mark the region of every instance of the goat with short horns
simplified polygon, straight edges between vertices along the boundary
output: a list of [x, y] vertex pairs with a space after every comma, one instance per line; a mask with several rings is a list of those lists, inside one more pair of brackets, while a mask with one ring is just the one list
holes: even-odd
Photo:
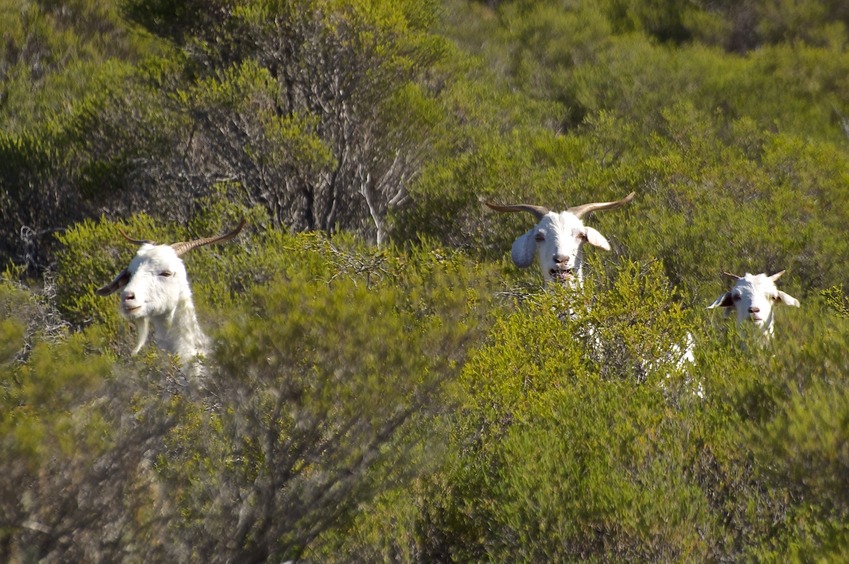
[[180, 257], [187, 252], [198, 247], [227, 241], [234, 238], [242, 229], [247, 221], [243, 218], [237, 228], [226, 234], [170, 244], [157, 244], [151, 241], [132, 239], [121, 230], [121, 235], [130, 242], [141, 246], [127, 268], [122, 271], [108, 284], [96, 290], [97, 295], [107, 296], [120, 290], [120, 312], [127, 319], [135, 323], [138, 331], [138, 342], [131, 354], [136, 355], [147, 340], [150, 322], [154, 325], [155, 340], [158, 346], [179, 357], [181, 364], [186, 365], [196, 357], [207, 352], [208, 339], [198, 324], [185, 266]]
[[730, 273], [723, 273], [735, 281], [734, 286], [728, 291], [715, 300], [707, 309], [713, 309], [718, 307], [727, 308], [735, 307], [738, 324], [748, 321], [753, 322], [760, 330], [766, 339], [771, 338], [774, 330], [774, 306], [778, 304], [800, 307], [799, 300], [782, 291], [778, 290], [775, 283], [784, 272], [783, 270], [772, 275], [764, 273], [755, 275], [748, 273], [741, 277]]
[[554, 212], [545, 207], [530, 204], [500, 205], [487, 202], [487, 206], [498, 212], [529, 212], [536, 218], [537, 224], [514, 241], [511, 253], [512, 260], [517, 267], [524, 268], [530, 266], [536, 254], [545, 282], [556, 281], [567, 284], [582, 283], [582, 268], [583, 260], [582, 247], [585, 242], [609, 251], [610, 245], [607, 239], [594, 228], [584, 225], [582, 218], [592, 212], [617, 208], [630, 202], [636, 196], [633, 192], [617, 201], [589, 203], [572, 207], [562, 212]]

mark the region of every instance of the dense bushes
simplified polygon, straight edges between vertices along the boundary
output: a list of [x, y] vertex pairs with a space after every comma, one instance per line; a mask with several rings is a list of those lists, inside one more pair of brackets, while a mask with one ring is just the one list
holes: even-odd
[[[0, 261], [9, 266], [0, 284], [0, 475], [0, 560], [282, 561], [799, 560], [840, 560], [847, 555], [848, 300], [844, 291], [849, 247], [842, 230], [849, 219], [846, 12], [837, 2], [474, 1], [258, 0], [213, 3], [42, 1], [20, 7], [0, 0]], [[236, 241], [191, 252], [185, 258], [201, 324], [215, 341], [202, 381], [185, 380], [174, 360], [151, 345], [132, 358], [133, 328], [117, 312], [115, 300], [92, 293], [127, 265], [135, 250], [118, 232], [167, 243], [225, 231], [245, 216], [249, 225]], [[531, 225], [526, 214], [493, 214], [481, 202], [530, 202], [554, 208], [621, 197], [633, 190], [638, 196], [628, 207], [588, 218], [612, 243], [611, 253], [589, 248], [584, 289], [542, 288], [536, 268], [519, 271], [508, 260], [510, 244]], [[728, 286], [719, 274], [785, 270], [782, 287], [802, 301], [801, 309], [778, 309], [775, 340], [762, 347], [721, 314], [704, 308]], [[695, 362], [678, 363], [690, 341]]]
[[[63, 273], [71, 292], [61, 294], [60, 305], [71, 314], [87, 305], [95, 321], [87, 330], [58, 342], [39, 342], [31, 359], [22, 364], [9, 361], [4, 414], [4, 461], [20, 486], [3, 497], [16, 511], [3, 517], [5, 554], [15, 556], [199, 559], [298, 557], [315, 537], [347, 521], [362, 501], [420, 472], [421, 450], [440, 449], [437, 437], [428, 435], [435, 415], [450, 406], [445, 385], [460, 371], [468, 348], [485, 328], [493, 275], [458, 255], [430, 246], [409, 251], [377, 251], [342, 238], [331, 241], [314, 235], [253, 237], [211, 253], [196, 252], [190, 270], [202, 318], [218, 342], [203, 389], [181, 387], [176, 367], [149, 348], [138, 360], [124, 361], [127, 337], [115, 329], [115, 300], [85, 298], [102, 274], [87, 263], [91, 248], [100, 248], [101, 263], [106, 257], [103, 241], [115, 236], [114, 223], [85, 224], [67, 234]], [[27, 310], [3, 325], [4, 360], [22, 345]], [[84, 516], [116, 500], [124, 501], [92, 521]], [[133, 228], [160, 232], [145, 218], [137, 218]], [[84, 504], [76, 497], [93, 488], [100, 492], [87, 495]]]
[[[817, 300], [807, 302], [802, 310], [780, 311], [776, 341], [766, 349], [738, 334], [730, 319], [681, 312], [657, 266], [625, 265], [611, 276], [597, 275], [592, 296], [558, 291], [538, 295], [499, 315], [485, 341], [468, 359], [460, 379], [462, 408], [448, 418], [451, 440], [443, 467], [404, 492], [374, 510], [401, 524], [382, 541], [354, 527], [350, 539], [369, 538], [369, 547], [384, 546], [384, 556], [414, 546], [413, 560], [569, 560], [584, 559], [651, 560], [775, 559], [791, 553], [801, 558], [833, 557], [845, 551], [844, 514], [839, 482], [844, 472], [843, 447], [832, 442], [844, 435], [845, 347], [849, 326]], [[678, 367], [675, 346], [687, 330], [695, 336], [695, 363]], [[415, 526], [409, 524], [408, 506], [417, 507]], [[346, 547], [358, 555], [363, 548], [354, 542]], [[375, 526], [365, 517], [360, 527]], [[836, 477], [830, 484], [817, 476]]]

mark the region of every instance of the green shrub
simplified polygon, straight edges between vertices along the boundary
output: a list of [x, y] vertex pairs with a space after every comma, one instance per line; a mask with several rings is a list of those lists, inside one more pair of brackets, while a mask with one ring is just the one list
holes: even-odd
[[[475, 352], [463, 371], [463, 410], [456, 416], [452, 437], [453, 455], [446, 459], [446, 475], [433, 478], [442, 490], [426, 490], [424, 540], [428, 551], [458, 559], [561, 559], [608, 555], [676, 558], [705, 554], [705, 546], [696, 535], [684, 533], [685, 516], [710, 524], [706, 504], [699, 498], [697, 485], [680, 477], [688, 461], [684, 443], [686, 418], [697, 406], [694, 386], [689, 386], [670, 352], [690, 328], [656, 262], [644, 268], [630, 262], [617, 270], [614, 279], [601, 278], [578, 293], [554, 288], [523, 302], [495, 322], [486, 346]], [[658, 506], [657, 492], [665, 487], [677, 492], [666, 506]]]
[[205, 559], [229, 550], [233, 555], [249, 553], [261, 557], [299, 557], [320, 532], [329, 547], [350, 524], [357, 505], [421, 472], [422, 456], [412, 453], [439, 448], [439, 436], [429, 436], [434, 415], [445, 408], [447, 386], [463, 365], [466, 348], [477, 339], [488, 298], [471, 277], [480, 274], [465, 261], [434, 248], [374, 255], [348, 242], [303, 236], [289, 239], [286, 273], [247, 292], [248, 301], [229, 310], [230, 319], [215, 332], [218, 343], [209, 386], [220, 407], [189, 426], [180, 426], [170, 440], [179, 456], [160, 459], [161, 472], [176, 488], [182, 520], [173, 524], [192, 543], [194, 557]]

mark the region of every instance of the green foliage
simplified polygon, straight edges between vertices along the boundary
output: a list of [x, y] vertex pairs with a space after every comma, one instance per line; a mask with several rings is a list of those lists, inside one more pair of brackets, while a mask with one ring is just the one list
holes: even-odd
[[[476, 340], [490, 304], [489, 276], [461, 256], [428, 245], [408, 251], [371, 249], [342, 236], [331, 240], [316, 235], [286, 236], [274, 231], [253, 232], [269, 220], [259, 209], [248, 213], [250, 228], [234, 243], [186, 256], [200, 315], [220, 322], [208, 326], [221, 346], [208, 366], [211, 395], [176, 397], [165, 441], [166, 452], [157, 461], [157, 471], [177, 507], [160, 534], [192, 539], [193, 557], [206, 558], [225, 550], [294, 557], [305, 550], [317, 530], [329, 535], [334, 526], [344, 525], [357, 503], [419, 472], [422, 456], [406, 457], [412, 449], [439, 450], [439, 444], [427, 434], [434, 413], [445, 408], [445, 386], [461, 368], [467, 347]], [[103, 251], [120, 241], [115, 223], [83, 224], [64, 235], [63, 283], [67, 288], [59, 299], [68, 312], [101, 312], [93, 327], [112, 329], [121, 340], [121, 322], [111, 300], [92, 296], [99, 277], [110, 278], [109, 261]], [[217, 200], [186, 229], [217, 232], [244, 212]], [[185, 238], [188, 233], [169, 233], [141, 215], [122, 228], [138, 236], [167, 240]], [[126, 354], [126, 347], [88, 332], [98, 349]], [[111, 269], [121, 269], [127, 259], [115, 254]]]
[[0, 219], [2, 223], [0, 230], [0, 255], [5, 265], [13, 261], [28, 267], [43, 267], [43, 258], [38, 251], [38, 242], [53, 230], [43, 228], [67, 217], [58, 203], [73, 205], [73, 196], [66, 202], [67, 195], [62, 193], [56, 178], [50, 175], [55, 169], [57, 157], [55, 150], [41, 135], [2, 133], [0, 137]]
[[[451, 555], [452, 559], [534, 560], [595, 558], [684, 560], [783, 554], [789, 539], [801, 534], [812, 540], [795, 550], [806, 557], [840, 554], [843, 546], [842, 514], [825, 492], [838, 488], [843, 463], [835, 443], [842, 434], [838, 404], [844, 395], [825, 392], [821, 386], [842, 388], [846, 324], [825, 317], [822, 307], [812, 302], [804, 319], [783, 315], [778, 323], [787, 326], [768, 349], [742, 342], [731, 325], [721, 324], [701, 338], [680, 311], [669, 308], [670, 290], [656, 264], [647, 269], [625, 264], [611, 281], [597, 276], [589, 318], [580, 294], [549, 291], [495, 323], [488, 346], [481, 348], [464, 368], [464, 411], [455, 420], [452, 457], [446, 458], [445, 474], [435, 475], [415, 500], [423, 506], [419, 541], [426, 543], [425, 554]], [[695, 362], [680, 370], [671, 352], [687, 330], [696, 335]], [[833, 476], [837, 481], [799, 490], [808, 475]], [[798, 450], [804, 433], [811, 437], [806, 450]], [[664, 351], [644, 346], [664, 342]], [[563, 316], [565, 304], [575, 313]]]
[[74, 149], [67, 157], [72, 178], [81, 194], [90, 201], [109, 202], [113, 208], [125, 208], [145, 197], [146, 185], [142, 182], [131, 182], [130, 178], [138, 169], [139, 163], [149, 159], [168, 159], [177, 142], [175, 131], [187, 126], [186, 121], [169, 110], [161, 94], [134, 79], [129, 68], [117, 65], [111, 69], [101, 68], [98, 77], [100, 82], [92, 88], [88, 97], [77, 104], [74, 111], [62, 122], [62, 143]]
[[[221, 330], [222, 346], [218, 356], [222, 366], [215, 393], [241, 407], [222, 417], [226, 435], [236, 451], [254, 453], [237, 466], [216, 468], [225, 483], [238, 484], [244, 504], [223, 506], [217, 518], [222, 536], [229, 535], [242, 552], [263, 554], [274, 547], [268, 556], [297, 557], [320, 522], [342, 518], [358, 500], [413, 470], [403, 456], [410, 442], [420, 440], [428, 422], [428, 412], [439, 404], [441, 385], [455, 373], [463, 356], [462, 349], [475, 327], [465, 322], [468, 290], [440, 272], [416, 272], [420, 268], [411, 263], [393, 286], [379, 283], [371, 287], [348, 278], [337, 278], [330, 283], [297, 276], [256, 293], [250, 311]], [[199, 526], [208, 530], [211, 517], [207, 513]], [[217, 534], [205, 541], [218, 547]], [[247, 522], [233, 520], [248, 511]]]
[[[425, 100], [429, 94], [414, 84], [444, 52], [443, 41], [424, 29], [432, 20], [435, 7], [431, 2], [334, 2], [306, 0], [285, 3], [257, 1], [207, 10], [209, 14], [194, 14], [199, 7], [162, 3], [129, 4], [128, 13], [152, 31], [176, 40], [186, 53], [184, 82], [173, 93], [178, 106], [193, 119], [181, 144], [195, 151], [188, 163], [173, 162], [171, 177], [194, 176], [197, 168], [208, 170], [218, 178], [238, 180], [245, 188], [239, 199], [247, 205], [267, 207], [274, 221], [296, 229], [332, 231], [340, 228], [376, 234], [379, 243], [385, 239], [387, 213], [403, 200], [405, 180], [416, 173], [430, 137], [429, 126], [435, 119]], [[418, 91], [418, 103], [398, 108], [399, 101], [413, 101], [409, 94]], [[207, 194], [208, 187], [192, 183], [192, 191]], [[145, 166], [146, 174], [161, 167]]]
[[[695, 513], [706, 519], [705, 508], [693, 493], [694, 485], [678, 479], [669, 464], [686, 464], [680, 457], [675, 463], [668, 456], [683, 449], [682, 413], [676, 406], [691, 414], [695, 394], [677, 374], [673, 345], [688, 327], [680, 313], [668, 306], [669, 289], [656, 264], [644, 271], [634, 263], [619, 269], [615, 279], [582, 294], [553, 288], [497, 321], [486, 345], [477, 352], [463, 370], [464, 409], [452, 434], [457, 458], [448, 465], [450, 490], [426, 503], [432, 510], [433, 527], [450, 526], [450, 535], [431, 533], [435, 539], [446, 538], [449, 545], [431, 548], [459, 559], [568, 559], [590, 554], [641, 554], [645, 557], [675, 557], [701, 550], [697, 537], [680, 534], [678, 518]], [[681, 493], [666, 507], [657, 506], [657, 490], [665, 487]], [[646, 342], [659, 345], [653, 350], [644, 346]]]
[[76, 490], [75, 481], [111, 444], [107, 438], [114, 431], [120, 436], [116, 427], [101, 426], [97, 409], [87, 403], [100, 392], [112, 366], [111, 359], [94, 354], [86, 335], [66, 335], [66, 323], [59, 319], [45, 295], [36, 293], [11, 284], [7, 273], [0, 284], [0, 313], [4, 320], [0, 326], [2, 374], [0, 382], [0, 469], [5, 477], [0, 488], [0, 535], [4, 559], [17, 560], [30, 557], [29, 538], [26, 531], [51, 530], [61, 536], [63, 518], [75, 523], [97, 503], [94, 496], [82, 502], [78, 516], [69, 515], [73, 510], [60, 498], [62, 490]]
[[[68, 116], [92, 111], [91, 107], [80, 108], [84, 100], [103, 99], [102, 91], [107, 85], [117, 87], [127, 79], [131, 65], [143, 52], [154, 53], [158, 48], [145, 37], [128, 29], [118, 13], [114, 3], [95, 0], [83, 0], [71, 2], [0, 3], [5, 41], [0, 56], [0, 121], [4, 133], [0, 145], [2, 168], [0, 172], [0, 206], [4, 228], [0, 234], [0, 261], [26, 262], [35, 272], [42, 272], [48, 267], [55, 249], [52, 234], [91, 213], [94, 206], [82, 197], [75, 183], [78, 172], [78, 161], [72, 158], [83, 150], [77, 143], [90, 141], [86, 135], [76, 139], [67, 130]], [[86, 176], [99, 175], [114, 180], [116, 176], [106, 163], [91, 163]], [[109, 146], [117, 152], [119, 142], [112, 139]]]
[[241, 66], [225, 70], [220, 77], [200, 81], [187, 91], [176, 93], [181, 103], [194, 113], [208, 112], [214, 120], [226, 120], [232, 112], [254, 122], [248, 127], [263, 130], [263, 136], [247, 144], [244, 149], [246, 154], [258, 164], [273, 167], [289, 168], [298, 173], [306, 175], [316, 174], [332, 164], [333, 156], [330, 149], [317, 134], [318, 117], [296, 113], [280, 116], [276, 110], [278, 90], [269, 71], [253, 62], [247, 62]]
[[39, 121], [51, 119], [54, 113], [65, 111], [86, 93], [98, 76], [98, 67], [122, 59], [135, 59], [142, 52], [155, 47], [143, 36], [128, 29], [117, 10], [115, 3], [96, 0], [81, 0], [70, 2], [45, 1], [22, 4], [13, 0], [4, 0], [0, 5], [4, 43], [0, 51], [0, 98], [3, 102], [0, 112], [0, 122], [5, 130], [20, 133], [38, 125]]
[[3, 320], [4, 335], [0, 362], [12, 365], [27, 360], [33, 348], [41, 342], [56, 342], [65, 338], [68, 324], [58, 313], [52, 300], [55, 290], [52, 280], [47, 279], [41, 289], [28, 289], [15, 281], [24, 269], [8, 269], [0, 277], [0, 316]]
[[693, 558], [705, 554], [705, 544], [696, 531], [705, 528], [708, 512], [696, 486], [686, 478], [681, 436], [684, 432], [674, 412], [660, 408], [657, 395], [615, 384], [564, 391], [553, 396], [550, 413], [542, 420], [512, 429], [500, 450], [498, 475], [494, 478], [497, 514], [504, 542], [493, 538], [487, 552], [495, 559], [514, 558], [525, 560], [571, 560], [588, 554], [670, 560]]
[[845, 295], [842, 287], [833, 286], [821, 292], [822, 297], [824, 298], [827, 305], [838, 313], [842, 318], [849, 318], [849, 299]]
[[25, 311], [20, 311], [22, 305], [28, 302], [26, 294], [13, 288], [4, 278], [3, 284], [0, 288], [0, 310], [3, 320], [0, 326], [0, 365], [6, 366], [12, 363], [17, 354], [23, 349], [26, 329], [28, 320]]
[[[847, 301], [844, 294], [849, 200], [847, 8], [837, 0], [766, 1], [540, 0], [465, 1], [261, 0], [204, 2], [72, 0], [0, 3], [0, 262], [10, 264], [0, 288], [0, 561], [189, 561], [306, 559], [319, 561], [846, 560], [847, 548]], [[188, 376], [153, 344], [131, 359], [132, 326], [119, 316], [115, 301], [93, 294], [126, 266], [136, 250], [118, 232], [168, 243], [227, 231], [244, 216], [249, 224], [235, 241], [192, 251], [185, 258], [201, 325], [216, 343], [200, 378]], [[611, 253], [588, 247], [583, 289], [541, 288], [537, 268], [519, 271], [509, 260], [510, 244], [532, 224], [529, 215], [492, 213], [481, 202], [532, 203], [555, 209], [623, 196], [633, 190], [638, 196], [627, 208], [585, 218], [611, 241]], [[707, 305], [728, 287], [720, 272], [787, 272], [779, 285], [801, 300], [802, 308], [778, 308], [775, 338], [767, 344]], [[695, 362], [677, 362], [692, 342]]]
[[132, 20], [138, 23], [153, 33], [180, 43], [184, 42], [191, 33], [208, 28], [214, 28], [219, 21], [224, 11], [232, 7], [234, 3], [224, 0], [218, 0], [212, 3], [203, 1], [187, 2], [180, 2], [169, 0], [141, 1], [137, 0], [129, 0], [122, 4], [123, 13]]
[[[9, 523], [14, 529], [28, 517], [58, 535], [65, 523], [47, 517], [51, 507], [69, 495], [98, 481], [97, 473], [76, 468], [83, 455], [108, 464], [115, 476], [103, 485], [126, 502], [109, 510], [131, 538], [147, 539], [140, 551], [122, 542], [107, 549], [78, 540], [54, 553], [70, 557], [78, 551], [181, 559], [209, 559], [221, 554], [298, 557], [320, 533], [334, 539], [334, 528], [347, 526], [359, 503], [420, 473], [427, 455], [441, 450], [432, 418], [447, 406], [446, 387], [461, 369], [468, 347], [478, 339], [491, 304], [487, 270], [436, 246], [386, 250], [372, 249], [345, 237], [295, 236], [253, 230], [269, 220], [259, 209], [247, 213], [252, 226], [234, 243], [186, 256], [201, 316], [218, 319], [221, 325], [205, 324], [220, 346], [208, 363], [207, 391], [174, 387], [180, 376], [149, 352], [139, 360], [114, 362], [128, 350], [115, 342], [122, 324], [111, 300], [93, 297], [92, 288], [124, 266], [127, 258], [103, 252], [119, 242], [118, 229], [154, 239], [183, 238], [194, 230], [219, 231], [245, 212], [218, 200], [182, 232], [170, 232], [143, 215], [122, 226], [106, 221], [81, 224], [61, 237], [64, 245], [60, 301], [68, 315], [88, 313], [90, 327], [67, 344], [41, 346], [17, 373], [14, 400], [33, 414], [29, 428], [16, 417], [16, 428], [47, 456], [59, 456], [74, 473], [58, 472], [31, 493], [31, 505]], [[106, 497], [94, 497], [90, 503], [56, 517], [75, 522], [87, 511], [96, 511]], [[17, 475], [51, 470], [45, 459], [35, 458], [31, 467], [14, 468]], [[140, 511], [136, 503], [146, 490], [156, 511]], [[50, 544], [33, 542], [26, 554], [51, 554]], [[114, 410], [122, 408], [137, 423], [131, 433]], [[58, 405], [67, 417], [46, 418], [41, 410]], [[107, 526], [99, 520], [89, 523], [91, 534]], [[91, 448], [71, 448], [84, 435]], [[10, 324], [9, 342], [21, 332]], [[139, 488], [136, 494], [121, 493], [124, 488]], [[55, 435], [56, 443], [37, 438]], [[3, 500], [20, 499], [9, 492]]]

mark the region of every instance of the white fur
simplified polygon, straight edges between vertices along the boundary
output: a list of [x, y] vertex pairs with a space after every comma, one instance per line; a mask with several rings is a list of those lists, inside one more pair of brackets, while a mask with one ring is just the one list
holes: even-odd
[[127, 319], [136, 323], [138, 330], [138, 342], [132, 353], [137, 354], [146, 342], [149, 324], [153, 324], [155, 341], [159, 347], [178, 356], [184, 366], [207, 351], [208, 339], [201, 329], [197, 320], [186, 270], [183, 262], [169, 245], [143, 244], [124, 273], [115, 280], [120, 288], [122, 275], [126, 281], [120, 293], [120, 312]]
[[774, 306], [779, 304], [800, 307], [800, 302], [795, 298], [784, 292], [777, 289], [775, 282], [783, 271], [768, 277], [765, 273], [755, 275], [748, 273], [737, 279], [732, 289], [719, 297], [707, 308], [712, 309], [719, 307], [735, 309], [738, 324], [749, 321], [753, 323], [759, 328], [766, 339], [772, 338], [774, 328]]
[[486, 202], [487, 207], [499, 212], [530, 212], [537, 220], [537, 224], [515, 240], [512, 247], [511, 256], [515, 264], [521, 268], [529, 267], [536, 255], [544, 279], [546, 283], [556, 280], [562, 283], [580, 287], [583, 280], [583, 256], [582, 247], [585, 242], [610, 251], [610, 245], [606, 238], [596, 230], [585, 225], [581, 218], [590, 213], [603, 210], [615, 209], [632, 201], [636, 192], [632, 192], [620, 200], [605, 202], [594, 202], [571, 207], [561, 212], [552, 212], [546, 207], [527, 204], [517, 204], [504, 205]]
[[108, 284], [96, 290], [97, 295], [107, 296], [120, 290], [120, 311], [124, 317], [136, 323], [138, 330], [138, 342], [131, 354], [137, 354], [146, 342], [150, 323], [154, 326], [156, 343], [163, 349], [177, 355], [184, 368], [191, 367], [192, 372], [202, 372], [202, 366], [193, 362], [197, 357], [207, 353], [210, 342], [201, 329], [197, 320], [186, 270], [180, 256], [190, 250], [201, 246], [228, 241], [237, 236], [247, 223], [243, 217], [238, 226], [227, 234], [166, 245], [158, 245], [147, 241], [132, 239], [121, 231], [124, 238], [141, 246], [127, 268], [120, 273]]
[[583, 224], [582, 220], [570, 212], [549, 212], [530, 230], [516, 239], [512, 248], [511, 257], [516, 265], [523, 268], [530, 266], [536, 256], [545, 282], [557, 281], [581, 284], [583, 280], [582, 266], [583, 262], [582, 245], [586, 242], [606, 250], [610, 250], [610, 245], [606, 238], [596, 230]]

